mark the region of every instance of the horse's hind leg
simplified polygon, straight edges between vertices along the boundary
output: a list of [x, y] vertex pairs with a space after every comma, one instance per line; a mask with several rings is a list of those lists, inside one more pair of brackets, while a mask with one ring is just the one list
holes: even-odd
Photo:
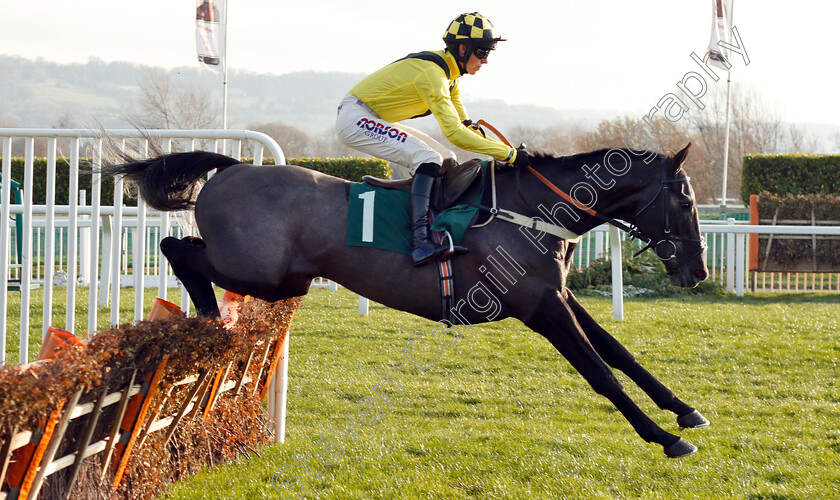
[[211, 282], [207, 275], [212, 267], [206, 256], [206, 248], [202, 240], [198, 238], [189, 237], [179, 240], [173, 237], [166, 237], [160, 243], [161, 250], [169, 262], [175, 275], [182, 283], [193, 301], [198, 316], [216, 318], [220, 317], [218, 306]]
[[692, 454], [697, 448], [683, 439], [664, 430], [643, 413], [626, 393], [618, 380], [590, 343], [577, 321], [571, 307], [556, 290], [544, 294], [536, 314], [526, 322], [527, 326], [546, 337], [585, 379], [597, 393], [608, 398], [630, 423], [643, 440], [662, 445], [666, 455], [673, 458]]
[[709, 424], [702, 414], [676, 397], [673, 392], [664, 385], [644, 368], [625, 347], [595, 321], [568, 290], [566, 299], [582, 329], [600, 357], [610, 366], [623, 372], [651, 397], [659, 408], [673, 412], [677, 415], [680, 427], [686, 428], [701, 427]]

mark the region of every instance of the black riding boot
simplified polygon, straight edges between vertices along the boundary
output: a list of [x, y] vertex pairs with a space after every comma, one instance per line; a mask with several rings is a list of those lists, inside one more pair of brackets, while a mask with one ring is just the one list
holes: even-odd
[[[423, 164], [418, 169], [413, 178], [410, 194], [410, 217], [413, 234], [413, 243], [411, 256], [414, 266], [422, 266], [435, 259], [446, 260], [452, 257], [456, 252], [463, 253], [466, 249], [459, 247], [452, 247], [446, 243], [438, 245], [430, 239], [429, 218], [430, 195], [436, 177], [429, 174], [433, 168], [436, 172], [439, 167], [437, 165]], [[428, 165], [432, 168], [422, 168]]]

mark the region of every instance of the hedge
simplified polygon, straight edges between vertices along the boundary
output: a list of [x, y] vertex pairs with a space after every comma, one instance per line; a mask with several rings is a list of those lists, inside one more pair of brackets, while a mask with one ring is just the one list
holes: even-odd
[[[840, 240], [817, 236], [816, 243], [809, 237], [795, 237], [780, 235], [774, 235], [769, 253], [766, 253], [769, 236], [761, 235], [759, 239], [759, 270], [776, 271], [825, 271], [835, 272], [840, 269]], [[763, 225], [769, 225], [775, 216], [779, 225], [790, 225], [789, 221], [798, 221], [798, 224], [811, 225], [812, 218], [817, 222], [830, 223], [834, 225], [840, 225], [840, 198], [836, 195], [788, 195], [780, 196], [764, 191], [759, 196], [759, 217]]]
[[[287, 158], [286, 163], [290, 165], [298, 165], [330, 175], [354, 182], [361, 182], [363, 176], [368, 175], [383, 178], [391, 178], [392, 171], [387, 161], [374, 158], [348, 157], [338, 158]], [[270, 157], [263, 160], [263, 164], [271, 164], [275, 160]], [[245, 158], [242, 160], [248, 163], [253, 163], [253, 158]]]
[[742, 201], [749, 205], [749, 196], [764, 191], [778, 195], [823, 194], [821, 195], [837, 194], [840, 190], [840, 155], [815, 155], [796, 154], [792, 155], [748, 155], [744, 157], [741, 190]]
[[[103, 471], [102, 455], [94, 455], [84, 462], [72, 498], [157, 498], [174, 481], [198, 472], [201, 468], [244, 456], [269, 440], [267, 421], [262, 405], [272, 361], [268, 349], [274, 342], [274, 353], [290, 329], [293, 316], [300, 304], [299, 298], [269, 303], [258, 299], [246, 298], [238, 302], [238, 321], [225, 325], [202, 318], [178, 316], [115, 326], [92, 337], [86, 347], [76, 344], [60, 345], [54, 358], [23, 365], [0, 367], [0, 443], [6, 443], [13, 431], [34, 430], [33, 442], [40, 442], [37, 427], [43, 427], [42, 420], [79, 390], [82, 394], [79, 405], [91, 403], [102, 395], [124, 391], [135, 372], [138, 381], [168, 361], [144, 417], [135, 421], [118, 416], [116, 403], [100, 411], [89, 443], [104, 441], [110, 430], [121, 422], [127, 424], [125, 436], [134, 435], [142, 428], [149, 439], [139, 438], [125, 459], [130, 459], [118, 490], [113, 491], [115, 464]], [[167, 432], [149, 431], [151, 422], [173, 417], [191, 401], [200, 385], [176, 384], [188, 375], [211, 373], [216, 386], [239, 380], [245, 389], [217, 392], [212, 404], [199, 396], [191, 413], [182, 420], [175, 418], [171, 423], [175, 432], [167, 442]], [[69, 423], [59, 447], [57, 457], [77, 451], [92, 416], [83, 416]], [[38, 498], [65, 498], [69, 467], [49, 476]], [[135, 413], [150, 391], [148, 383], [144, 383], [146, 390], [136, 400]], [[0, 461], [8, 457], [7, 450], [0, 450]], [[242, 382], [248, 374], [252, 382]]]
[[[373, 158], [343, 157], [341, 158], [305, 158], [287, 159], [287, 164], [298, 165], [337, 177], [356, 182], [361, 181], [364, 175], [373, 175], [377, 177], [390, 178], [391, 170], [386, 161]], [[57, 158], [55, 204], [67, 206], [69, 197], [69, 158]], [[34, 158], [33, 167], [33, 204], [46, 204], [46, 157]], [[87, 204], [91, 202], [91, 178], [89, 174], [92, 162], [90, 158], [82, 158], [80, 162], [79, 190], [87, 190]], [[107, 178], [102, 180], [101, 191], [101, 203], [103, 205], [113, 205], [113, 179]], [[24, 158], [11, 158], [12, 178], [23, 184]], [[268, 158], [263, 161], [264, 165], [273, 163], [273, 158]], [[242, 158], [244, 163], [253, 163], [253, 158]], [[125, 199], [127, 205], [135, 204], [134, 200]]]

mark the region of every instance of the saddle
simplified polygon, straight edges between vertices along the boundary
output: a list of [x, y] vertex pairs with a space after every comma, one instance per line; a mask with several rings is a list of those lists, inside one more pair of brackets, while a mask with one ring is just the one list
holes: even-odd
[[[484, 172], [481, 167], [481, 163], [477, 158], [458, 165], [454, 160], [446, 159], [443, 163], [441, 170], [432, 190], [430, 203], [430, 207], [434, 213], [439, 213], [448, 208], [458, 205], [471, 203], [478, 197], [481, 192], [484, 180]], [[379, 178], [365, 174], [362, 181], [371, 185], [388, 189], [397, 189], [410, 190], [413, 179], [409, 178], [391, 180]]]
[[[447, 226], [453, 229], [454, 237], [446, 231], [450, 244], [459, 239], [465, 230], [474, 223], [478, 215], [478, 208], [474, 206], [476, 199], [484, 194], [484, 171], [481, 160], [474, 159], [459, 165], [453, 160], [446, 159], [431, 191], [430, 208], [436, 219], [440, 215], [438, 222], [446, 218], [445, 210], [461, 205], [473, 205], [464, 215], [458, 214], [450, 222], [458, 221], [460, 231], [453, 225]], [[440, 277], [441, 305], [441, 319], [451, 325], [456, 324], [456, 319], [452, 313], [455, 287], [452, 260], [438, 262]], [[410, 190], [413, 178], [389, 180], [364, 175], [363, 182], [373, 186], [388, 189]], [[433, 228], [431, 235], [437, 243], [443, 243], [444, 235]], [[446, 213], [457, 212], [457, 208]]]

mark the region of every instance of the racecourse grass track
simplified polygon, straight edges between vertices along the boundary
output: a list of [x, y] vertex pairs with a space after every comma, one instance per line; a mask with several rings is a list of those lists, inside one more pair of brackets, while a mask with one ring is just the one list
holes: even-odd
[[[709, 418], [712, 426], [679, 432], [700, 448], [696, 455], [676, 460], [666, 458], [660, 446], [645, 443], [606, 399], [596, 394], [547, 341], [514, 320], [471, 327], [423, 371], [412, 365], [404, 354], [404, 342], [417, 332], [431, 332], [434, 323], [373, 304], [369, 316], [358, 316], [355, 295], [347, 291], [312, 290], [294, 319], [290, 348], [287, 436], [285, 444], [264, 446], [257, 456], [213, 468], [166, 491], [169, 498], [453, 499], [680, 498], [811, 499], [840, 497], [840, 391], [838, 387], [840, 348], [840, 310], [838, 294], [760, 294], [747, 297], [628, 299], [623, 323], [612, 321], [610, 298], [581, 298], [585, 307], [675, 393]], [[671, 432], [678, 432], [674, 416], [659, 409], [623, 375], [618, 375], [627, 390], [651, 418]], [[393, 405], [366, 406], [383, 377], [393, 377], [404, 391], [384, 391]], [[431, 340], [414, 358], [421, 362], [435, 359]]]
[[[645, 443], [606, 399], [596, 394], [547, 341], [514, 320], [469, 327], [437, 356], [431, 322], [372, 303], [369, 316], [357, 315], [357, 296], [343, 289], [337, 292], [315, 289], [305, 299], [294, 320], [290, 348], [287, 436], [285, 444], [263, 446], [257, 456], [218, 466], [170, 488], [164, 496], [175, 499], [256, 498], [365, 499], [688, 498], [801, 499], [840, 498], [840, 393], [837, 382], [840, 371], [840, 297], [836, 294], [754, 294], [747, 296], [627, 299], [624, 322], [612, 321], [610, 298], [581, 297], [582, 304], [658, 378], [712, 421], [710, 427], [679, 431], [673, 415], [659, 409], [625, 376], [618, 376], [631, 396], [664, 429], [679, 433], [700, 448], [696, 455], [676, 460], [666, 458], [660, 446]], [[415, 362], [428, 362], [427, 369], [418, 369], [405, 357], [404, 341], [419, 332], [429, 335], [414, 349]], [[395, 380], [402, 390], [383, 384], [390, 407], [374, 389], [383, 380]]]

